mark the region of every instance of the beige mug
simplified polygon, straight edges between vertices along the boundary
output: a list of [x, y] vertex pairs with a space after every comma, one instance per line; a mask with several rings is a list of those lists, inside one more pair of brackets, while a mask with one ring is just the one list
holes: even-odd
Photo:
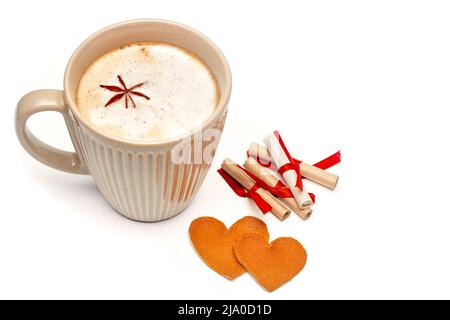
[[[91, 175], [101, 192], [113, 208], [123, 215], [131, 219], [141, 221], [158, 221], [170, 218], [184, 210], [190, 203], [201, 185], [210, 166], [210, 161], [173, 161], [173, 151], [181, 146], [190, 153], [194, 153], [198, 144], [194, 138], [209, 130], [221, 133], [226, 119], [227, 107], [231, 92], [231, 72], [225, 57], [214, 43], [196, 30], [175, 22], [152, 19], [143, 19], [119, 23], [108, 27], [92, 35], [76, 49], [67, 66], [64, 78], [64, 90], [40, 90], [29, 93], [22, 98], [17, 105], [15, 121], [18, 139], [27, 152], [35, 158], [48, 166], [71, 173]], [[155, 41], [170, 43], [191, 51], [204, 61], [215, 75], [221, 96], [215, 111], [199, 128], [194, 128], [187, 134], [156, 142], [131, 141], [119, 138], [98, 130], [82, 117], [76, 105], [76, 92], [79, 81], [84, 72], [93, 61], [106, 52], [128, 43]], [[42, 111], [57, 111], [63, 115], [76, 152], [67, 152], [52, 147], [39, 140], [28, 130], [26, 123], [29, 116]], [[200, 141], [200, 150], [209, 149], [213, 156], [220, 138], [220, 133], [211, 141]], [[184, 154], [184, 159], [192, 159], [191, 154]]]

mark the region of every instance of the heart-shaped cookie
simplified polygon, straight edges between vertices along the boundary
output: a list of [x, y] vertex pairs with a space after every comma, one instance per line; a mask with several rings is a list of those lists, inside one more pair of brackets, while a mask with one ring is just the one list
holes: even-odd
[[278, 288], [294, 277], [304, 268], [307, 258], [306, 252], [302, 245], [295, 239], [287, 237], [278, 238], [269, 244], [268, 239], [256, 234], [247, 234], [240, 237], [234, 244], [234, 252], [237, 259], [262, 287], [268, 291], [272, 291]]
[[218, 273], [229, 279], [234, 279], [246, 271], [236, 259], [233, 252], [233, 243], [244, 234], [256, 234], [259, 238], [264, 239], [267, 243], [269, 236], [266, 224], [258, 218], [248, 216], [236, 221], [228, 230], [223, 222], [211, 217], [201, 217], [192, 221], [189, 230], [190, 237], [193, 245], [199, 255], [209, 267]]

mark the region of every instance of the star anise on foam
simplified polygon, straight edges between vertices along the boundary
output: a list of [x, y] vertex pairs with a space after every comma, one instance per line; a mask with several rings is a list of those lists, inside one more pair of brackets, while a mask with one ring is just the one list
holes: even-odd
[[130, 100], [132, 104], [133, 108], [137, 108], [132, 96], [133, 95], [144, 98], [147, 100], [150, 100], [150, 98], [144, 94], [134, 90], [144, 85], [144, 82], [140, 83], [128, 88], [120, 75], [117, 76], [117, 77], [122, 87], [111, 85], [100, 85], [101, 88], [114, 92], [119, 92], [115, 95], [104, 105], [107, 107], [112, 104], [120, 100], [125, 96], [125, 108], [128, 108], [128, 100]]

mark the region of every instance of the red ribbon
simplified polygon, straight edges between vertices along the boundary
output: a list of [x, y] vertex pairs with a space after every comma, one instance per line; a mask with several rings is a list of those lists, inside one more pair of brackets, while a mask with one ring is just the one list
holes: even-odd
[[[244, 168], [238, 166], [248, 175], [261, 187], [267, 191], [269, 191], [271, 194], [280, 198], [293, 198], [293, 195], [290, 189], [280, 180], [278, 180], [275, 186], [270, 186], [267, 184], [262, 180]], [[309, 193], [310, 196], [313, 202], [315, 202], [315, 196], [313, 193]]]
[[[342, 152], [338, 151], [337, 152], [322, 160], [312, 165], [319, 168], [325, 170], [341, 162], [341, 153]], [[277, 170], [277, 168], [272, 162], [272, 161], [267, 162], [263, 161], [258, 156], [254, 159], [262, 166], [273, 170]], [[299, 164], [303, 161], [293, 158], [292, 159], [295, 164], [301, 165]], [[247, 157], [251, 157], [248, 151], [247, 152]]]
[[[252, 199], [264, 215], [265, 214], [273, 209], [260, 195], [256, 193], [256, 190], [262, 187], [257, 183], [254, 184], [250, 190], [246, 191], [246, 189], [232, 177], [223, 169], [219, 169], [218, 172], [231, 188], [238, 196], [243, 197], [247, 197]], [[246, 170], [239, 166], [240, 169]]]
[[312, 165], [319, 168], [325, 170], [341, 162], [341, 153], [342, 152], [338, 151], [334, 154], [333, 154], [326, 158]]
[[303, 187], [302, 178], [300, 170], [300, 163], [296, 162], [294, 162], [294, 160], [288, 151], [278, 131], [274, 131], [274, 134], [276, 138], [277, 138], [282, 149], [289, 161], [289, 162], [278, 168], [278, 171], [281, 176], [286, 172], [292, 170], [294, 170], [297, 174], [295, 186], [301, 190], [302, 191], [303, 191]]

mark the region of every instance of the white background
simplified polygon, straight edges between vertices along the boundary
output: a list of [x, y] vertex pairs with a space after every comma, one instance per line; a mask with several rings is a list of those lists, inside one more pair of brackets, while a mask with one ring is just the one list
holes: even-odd
[[[169, 299], [174, 298], [301, 299], [326, 298], [450, 298], [450, 237], [449, 182], [450, 34], [450, 4], [445, 1], [152, 1], [16, 1], [0, 11], [1, 55], [0, 61], [1, 123], [0, 298], [122, 298]], [[342, 176], [334, 193], [310, 182], [307, 187], [318, 196], [311, 220], [304, 222], [294, 214], [282, 223], [270, 214], [264, 217], [273, 238], [290, 235], [302, 242], [308, 252], [308, 262], [303, 272], [279, 290], [268, 294], [247, 274], [231, 282], [206, 267], [193, 250], [187, 232], [190, 222], [198, 216], [211, 215], [229, 225], [245, 215], [262, 216], [251, 203], [234, 195], [215, 171], [211, 170], [193, 204], [182, 214], [170, 220], [154, 224], [138, 223], [125, 219], [110, 208], [88, 176], [75, 176], [48, 168], [28, 156], [15, 137], [13, 119], [15, 105], [23, 94], [38, 88], [61, 88], [65, 65], [76, 46], [90, 34], [107, 25], [124, 20], [155, 17], [179, 21], [200, 30], [216, 42], [229, 60], [233, 74], [233, 92], [226, 126], [213, 169], [227, 156], [242, 163], [247, 145], [278, 128], [295, 157], [314, 162], [341, 148], [344, 162], [330, 170]], [[34, 117], [29, 124], [37, 135], [53, 145], [70, 149], [69, 139], [59, 114], [42, 114]]]

